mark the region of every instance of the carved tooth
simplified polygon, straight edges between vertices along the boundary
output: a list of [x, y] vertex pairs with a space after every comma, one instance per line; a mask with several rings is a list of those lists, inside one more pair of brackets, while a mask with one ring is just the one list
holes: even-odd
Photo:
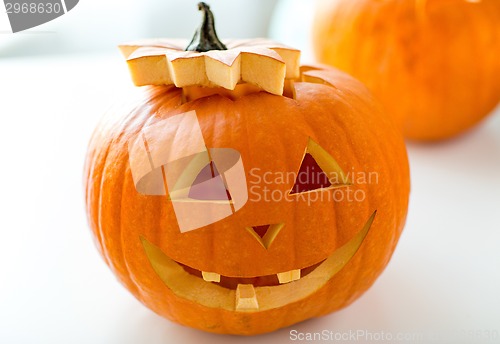
[[235, 305], [237, 311], [255, 311], [259, 309], [258, 301], [253, 284], [238, 284], [236, 291], [236, 300]]
[[301, 270], [299, 269], [294, 269], [296, 270], [291, 270], [286, 272], [278, 273], [277, 276], [280, 284], [288, 283], [293, 281], [298, 280], [301, 278]]
[[205, 281], [210, 282], [220, 282], [220, 274], [212, 272], [208, 272], [202, 271], [202, 276]]

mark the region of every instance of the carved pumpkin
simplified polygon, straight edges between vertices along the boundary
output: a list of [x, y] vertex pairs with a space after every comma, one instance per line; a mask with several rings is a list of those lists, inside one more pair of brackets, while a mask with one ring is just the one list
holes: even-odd
[[299, 51], [262, 40], [219, 43], [214, 34], [211, 14], [207, 5], [199, 4], [206, 17], [199, 33], [207, 52], [179, 51], [177, 42], [159, 40], [122, 46], [134, 81], [139, 84], [166, 84], [138, 88], [138, 100], [110, 112], [97, 129], [90, 143], [86, 165], [86, 199], [89, 221], [102, 256], [121, 282], [143, 303], [157, 313], [181, 324], [212, 332], [248, 335], [267, 332], [340, 309], [351, 303], [370, 287], [389, 261], [404, 225], [408, 206], [409, 176], [407, 157], [402, 137], [380, 111], [365, 88], [351, 77], [328, 67], [298, 67]]
[[313, 31], [315, 52], [319, 61], [330, 64], [358, 78], [378, 97], [388, 112], [399, 124], [408, 138], [419, 140], [435, 140], [448, 138], [459, 134], [472, 127], [492, 111], [500, 99], [500, 0], [388, 0], [384, 1], [362, 0], [322, 1], [318, 7]]

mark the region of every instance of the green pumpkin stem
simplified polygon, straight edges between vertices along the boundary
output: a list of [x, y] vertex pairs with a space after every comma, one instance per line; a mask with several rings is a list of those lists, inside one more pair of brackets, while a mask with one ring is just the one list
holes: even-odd
[[221, 42], [217, 36], [215, 28], [215, 23], [213, 14], [210, 9], [209, 5], [201, 1], [198, 5], [198, 9], [203, 12], [203, 20], [201, 25], [196, 31], [192, 40], [185, 50], [190, 51], [204, 52], [212, 50], [227, 50], [227, 47]]

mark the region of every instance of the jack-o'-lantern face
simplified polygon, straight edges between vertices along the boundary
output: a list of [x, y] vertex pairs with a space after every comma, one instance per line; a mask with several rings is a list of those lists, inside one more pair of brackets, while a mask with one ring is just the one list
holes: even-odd
[[113, 110], [98, 128], [90, 144], [86, 167], [87, 206], [90, 224], [104, 259], [126, 287], [142, 302], [157, 313], [185, 325], [216, 333], [253, 334], [267, 332], [345, 307], [371, 286], [388, 262], [404, 225], [408, 205], [409, 173], [405, 147], [401, 135], [382, 113], [364, 86], [343, 73], [323, 66], [299, 67], [299, 51], [266, 41], [225, 42], [230, 49], [204, 52], [181, 51], [177, 42], [157, 40], [121, 46], [136, 85], [152, 85], [137, 91], [139, 96], [130, 106]]
[[[289, 136], [292, 141], [307, 143], [304, 150], [297, 150], [290, 160], [300, 162], [295, 171], [286, 170], [286, 164], [270, 165], [258, 157], [242, 156], [233, 148], [207, 148], [195, 111], [163, 119], [145, 128], [130, 141], [129, 148], [131, 172], [138, 192], [148, 195], [167, 195], [174, 213], [166, 216], [178, 224], [170, 223], [168, 231], [182, 233], [165, 248], [184, 246], [183, 253], [174, 259], [145, 237], [141, 235], [142, 244], [154, 270], [165, 284], [175, 295], [208, 307], [253, 312], [282, 307], [292, 302], [308, 296], [320, 288], [345, 266], [360, 247], [374, 220], [375, 211], [357, 232], [346, 230], [347, 243], [332, 237], [331, 230], [335, 225], [331, 217], [340, 198], [351, 197], [346, 202], [363, 202], [364, 198], [356, 200], [345, 190], [353, 186], [350, 177], [333, 157], [311, 138], [304, 135], [302, 141]], [[234, 240], [234, 244], [224, 249], [214, 247], [212, 231], [224, 236], [224, 241]], [[306, 243], [320, 239], [315, 246], [318, 254], [296, 249], [296, 239]], [[260, 266], [254, 267], [242, 251], [250, 248]], [[213, 250], [208, 261], [195, 254], [208, 249]], [[336, 239], [343, 245], [327, 255]], [[284, 153], [270, 147], [269, 154], [274, 155]], [[250, 170], [245, 171], [243, 163], [248, 158]], [[293, 215], [301, 212], [309, 215], [298, 219]], [[247, 147], [247, 152], [259, 151], [258, 147]], [[261, 170], [259, 163], [275, 170]], [[298, 136], [304, 127], [300, 125], [295, 128]], [[233, 146], [240, 146], [235, 142], [226, 141]], [[288, 147], [293, 142], [285, 142]], [[197, 231], [195, 240], [193, 231]]]

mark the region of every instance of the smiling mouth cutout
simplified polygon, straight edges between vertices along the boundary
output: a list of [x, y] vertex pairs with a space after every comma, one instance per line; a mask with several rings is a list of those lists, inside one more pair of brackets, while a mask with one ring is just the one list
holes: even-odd
[[145, 250], [147, 257], [156, 273], [168, 288], [179, 297], [189, 300], [210, 308], [221, 308], [230, 311], [262, 311], [282, 307], [305, 298], [314, 293], [322, 287], [351, 260], [363, 242], [371, 227], [376, 215], [376, 210], [370, 217], [362, 229], [349, 241], [321, 262], [303, 269], [299, 269], [283, 272], [278, 272], [274, 275], [248, 277], [238, 277], [224, 276], [215, 272], [204, 272], [177, 262], [170, 258], [159, 248], [141, 236], [142, 244]]

